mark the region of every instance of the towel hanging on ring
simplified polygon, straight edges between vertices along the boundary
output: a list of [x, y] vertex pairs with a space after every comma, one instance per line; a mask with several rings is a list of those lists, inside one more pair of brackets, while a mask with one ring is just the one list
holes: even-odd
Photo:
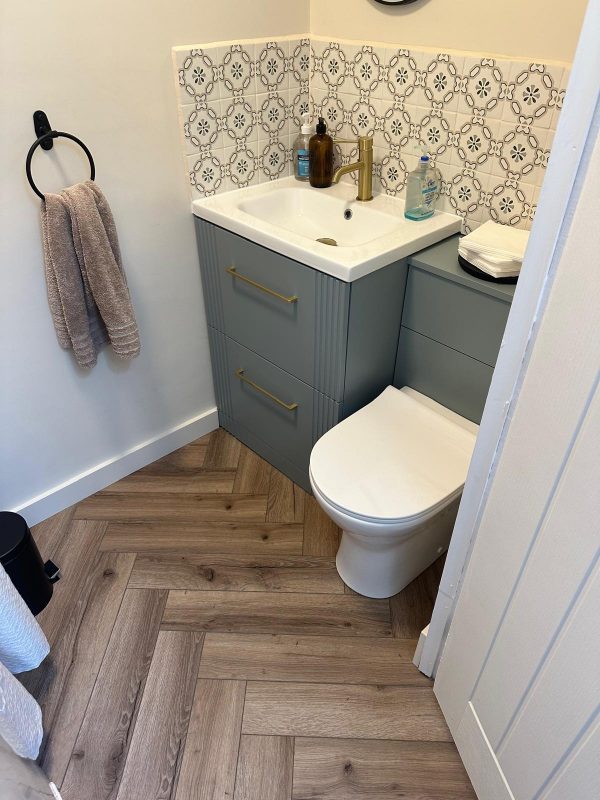
[[116, 355], [125, 359], [135, 357], [140, 351], [139, 333], [123, 269], [115, 222], [107, 201], [100, 189], [92, 180], [68, 188], [59, 194], [48, 193], [44, 195], [41, 211], [46, 279], [49, 303], [58, 340], [63, 349], [72, 349], [79, 366], [89, 369], [96, 364], [98, 350], [109, 341]]

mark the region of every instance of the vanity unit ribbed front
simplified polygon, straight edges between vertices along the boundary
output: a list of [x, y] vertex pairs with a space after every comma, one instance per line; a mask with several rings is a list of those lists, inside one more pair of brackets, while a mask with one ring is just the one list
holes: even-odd
[[220, 425], [309, 491], [308, 465], [311, 449], [319, 437], [343, 418], [369, 402], [393, 381], [407, 266], [404, 258], [354, 281], [345, 282], [275, 252], [206, 221], [195, 218]]

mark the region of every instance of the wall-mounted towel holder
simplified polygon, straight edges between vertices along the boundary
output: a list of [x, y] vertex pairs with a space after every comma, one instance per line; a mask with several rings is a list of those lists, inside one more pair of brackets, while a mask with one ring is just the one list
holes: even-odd
[[40, 146], [45, 150], [50, 150], [53, 146], [53, 140], [59, 137], [67, 138], [75, 142], [83, 149], [87, 156], [90, 164], [90, 179], [95, 180], [95, 164], [91, 153], [87, 146], [79, 139], [73, 135], [62, 131], [52, 130], [46, 114], [40, 110], [36, 110], [33, 115], [34, 126], [36, 134], [38, 137], [29, 150], [26, 159], [26, 173], [28, 181], [34, 192], [43, 200], [45, 196], [38, 189], [33, 180], [31, 172], [31, 162], [33, 154], [37, 147]]

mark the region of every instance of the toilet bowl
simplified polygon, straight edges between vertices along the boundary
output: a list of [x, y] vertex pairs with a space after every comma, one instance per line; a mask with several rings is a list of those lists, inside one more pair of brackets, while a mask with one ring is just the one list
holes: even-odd
[[348, 586], [360, 594], [375, 598], [389, 597], [400, 591], [447, 549], [474, 445], [478, 426], [409, 387], [398, 389], [389, 385], [375, 400], [328, 431], [314, 446], [310, 460], [310, 481], [316, 500], [322, 508], [342, 529], [343, 533], [336, 559], [337, 571]]

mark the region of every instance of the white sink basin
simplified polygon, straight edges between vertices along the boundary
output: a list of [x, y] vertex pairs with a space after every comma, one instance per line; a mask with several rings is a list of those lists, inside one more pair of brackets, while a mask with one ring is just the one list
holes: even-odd
[[384, 208], [375, 207], [372, 201], [367, 203], [349, 202], [344, 198], [325, 191], [307, 191], [297, 186], [277, 188], [268, 193], [242, 200], [238, 206], [241, 210], [265, 222], [276, 225], [293, 233], [299, 234], [314, 242], [323, 237], [334, 239], [339, 247], [354, 247], [362, 245], [394, 232], [398, 226], [398, 215]]
[[[195, 215], [287, 256], [347, 282], [355, 280], [379, 268], [409, 255], [459, 231], [461, 226], [460, 217], [438, 211], [431, 219], [415, 222], [404, 219], [404, 200], [377, 194], [371, 202], [356, 201], [356, 188], [347, 182], [327, 189], [315, 189], [306, 183], [300, 183], [292, 177], [193, 201], [192, 210]], [[319, 239], [334, 240], [337, 246], [321, 243]]]

